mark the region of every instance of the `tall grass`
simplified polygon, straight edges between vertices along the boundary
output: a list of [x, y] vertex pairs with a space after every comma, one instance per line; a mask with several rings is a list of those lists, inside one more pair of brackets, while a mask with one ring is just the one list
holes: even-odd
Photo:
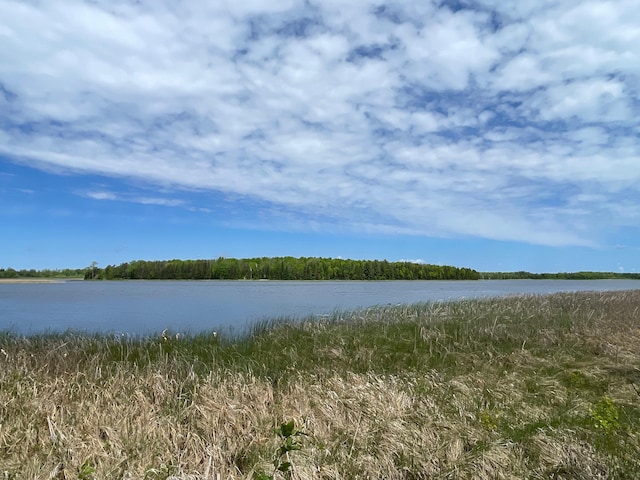
[[264, 321], [243, 337], [224, 338], [212, 332], [182, 337], [167, 332], [151, 339], [70, 334], [22, 337], [6, 333], [0, 335], [0, 479], [71, 478], [221, 479], [248, 478], [268, 467], [279, 442], [272, 431], [290, 418], [306, 432], [303, 450], [294, 455], [293, 478], [640, 478], [640, 292], [571, 293], [381, 307], [338, 313], [322, 319]]

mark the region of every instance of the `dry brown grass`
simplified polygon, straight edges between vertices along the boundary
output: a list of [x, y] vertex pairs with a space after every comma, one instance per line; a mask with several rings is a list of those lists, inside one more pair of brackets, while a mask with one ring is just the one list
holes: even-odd
[[640, 450], [640, 317], [640, 291], [558, 295], [377, 309], [349, 314], [320, 325], [278, 326], [228, 344], [210, 339], [154, 339], [137, 343], [69, 335], [34, 338], [0, 337], [0, 479], [217, 479], [251, 478], [258, 469], [269, 470], [278, 441], [273, 428], [292, 418], [306, 434], [302, 451], [292, 453], [294, 478], [365, 479], [639, 478], [637, 454]]

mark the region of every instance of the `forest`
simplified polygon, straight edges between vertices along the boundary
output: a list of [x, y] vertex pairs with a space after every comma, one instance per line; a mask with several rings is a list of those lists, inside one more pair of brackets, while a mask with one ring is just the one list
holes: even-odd
[[331, 258], [305, 257], [296, 258], [292, 257], [258, 258], [238, 259], [221, 257], [214, 260], [187, 260], [149, 261], [140, 260], [99, 268], [95, 266], [86, 270], [84, 279], [100, 279], [104, 280], [127, 279], [187, 279], [200, 280], [204, 279], [247, 280], [476, 280], [481, 276], [474, 269], [406, 262], [389, 262], [385, 260], [351, 260]]
[[574, 280], [593, 280], [616, 279], [640, 279], [640, 273], [606, 272], [583, 271], [577, 272], [543, 273], [533, 273], [525, 271], [519, 271], [515, 272], [484, 272], [479, 275], [483, 279], [505, 280], [524, 279], [543, 279]]
[[407, 262], [391, 262], [384, 260], [358, 260], [312, 257], [268, 257], [240, 259], [221, 257], [213, 260], [173, 260], [151, 261], [139, 260], [99, 268], [95, 262], [91, 266], [80, 269], [26, 269], [0, 268], [0, 279], [35, 278], [83, 278], [87, 280], [146, 279], [169, 279], [200, 280], [204, 279], [289, 280], [476, 280], [480, 279], [501, 280], [529, 279], [588, 280], [617, 279], [640, 279], [640, 273], [582, 271], [578, 272], [534, 273], [525, 271], [507, 272], [479, 272], [468, 268]]
[[22, 269], [18, 270], [11, 268], [0, 268], [0, 279], [34, 278], [81, 278], [85, 276], [87, 270], [86, 268], [78, 269], [67, 269], [57, 270], [45, 269], [41, 270], [29, 269]]

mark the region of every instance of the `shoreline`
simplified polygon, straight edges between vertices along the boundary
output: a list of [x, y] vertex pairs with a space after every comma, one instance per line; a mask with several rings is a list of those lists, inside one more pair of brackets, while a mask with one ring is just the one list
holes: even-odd
[[[250, 337], [236, 338], [210, 332], [189, 336], [164, 334], [148, 338], [67, 334], [44, 335], [33, 339], [0, 334], [0, 403], [3, 413], [1, 470], [7, 478], [40, 478], [49, 471], [70, 478], [141, 478], [160, 471], [163, 478], [260, 478], [261, 473], [274, 471], [274, 460], [292, 436], [296, 447], [288, 461], [297, 478], [445, 478], [453, 475], [464, 478], [546, 478], [565, 471], [575, 477], [640, 478], [638, 461], [640, 412], [638, 405], [640, 326], [636, 322], [640, 298], [639, 291], [578, 292], [415, 305], [386, 306], [339, 315], [322, 321], [265, 323], [255, 328]], [[294, 430], [285, 440], [282, 424]]]
[[0, 284], [50, 284], [48, 283], [55, 284], [64, 283], [70, 279], [43, 278], [0, 278]]

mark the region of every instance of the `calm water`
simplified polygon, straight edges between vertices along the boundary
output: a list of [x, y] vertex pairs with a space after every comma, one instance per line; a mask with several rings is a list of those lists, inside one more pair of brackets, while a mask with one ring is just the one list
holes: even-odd
[[0, 330], [9, 330], [22, 334], [69, 330], [106, 333], [151, 334], [167, 329], [177, 332], [193, 332], [214, 330], [239, 332], [255, 321], [285, 316], [301, 317], [376, 305], [508, 295], [522, 293], [543, 294], [564, 291], [590, 290], [594, 291], [640, 289], [640, 280], [596, 280], [582, 281], [560, 280], [485, 280], [481, 281], [391, 281], [369, 282], [354, 281], [292, 282], [275, 281], [261, 282], [225, 281], [150, 281], [94, 282], [72, 281], [54, 284], [0, 284]]

